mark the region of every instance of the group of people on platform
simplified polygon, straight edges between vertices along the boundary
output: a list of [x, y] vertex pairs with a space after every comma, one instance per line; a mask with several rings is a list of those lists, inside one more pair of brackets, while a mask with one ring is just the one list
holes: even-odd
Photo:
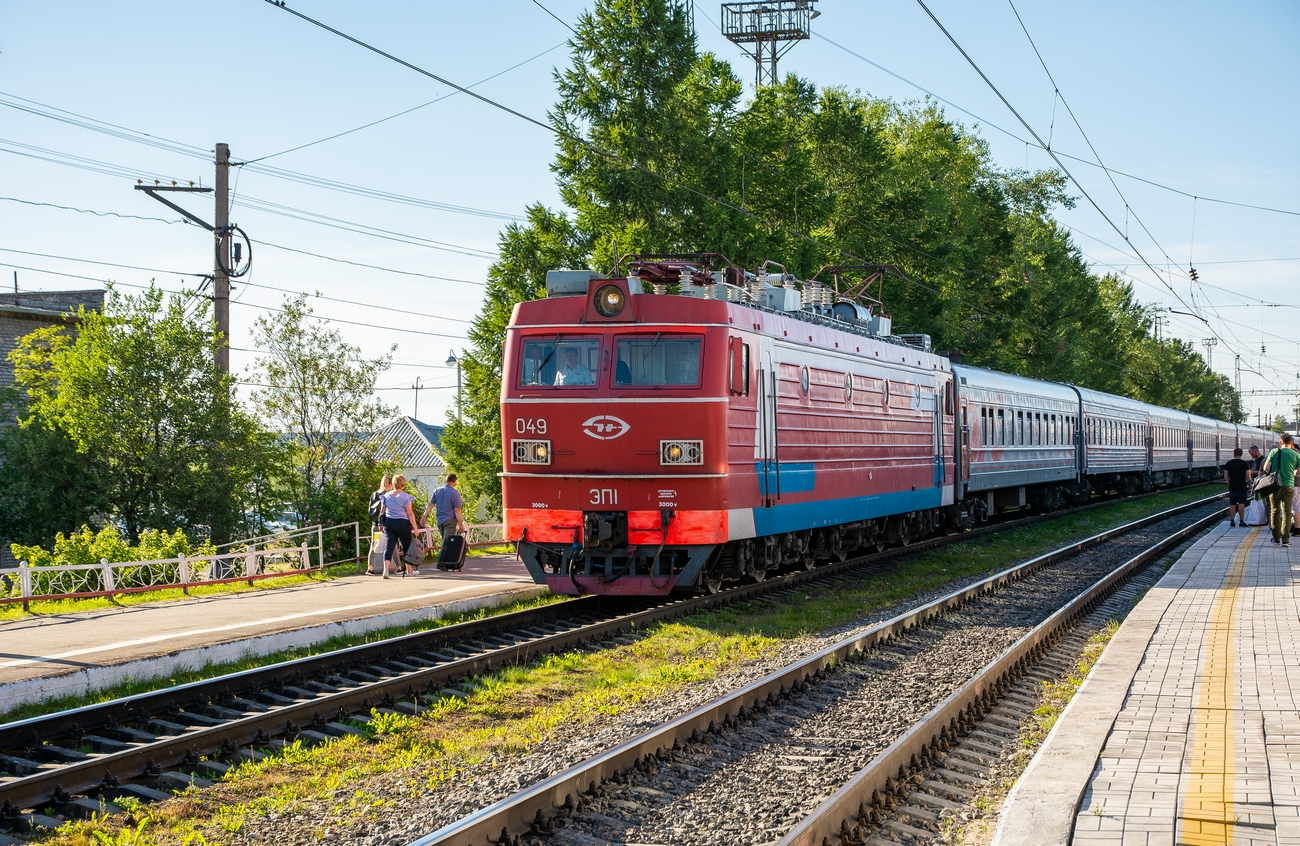
[[379, 489], [371, 494], [370, 511], [373, 532], [384, 532], [385, 542], [382, 577], [388, 579], [391, 572], [419, 573], [419, 564], [404, 562], [404, 552], [412, 547], [417, 527], [425, 526], [432, 512], [435, 516], [435, 523], [444, 545], [449, 537], [462, 535], [468, 530], [463, 515], [463, 503], [460, 493], [456, 489], [458, 479], [456, 473], [448, 473], [444, 484], [434, 490], [421, 520], [417, 521], [413, 508], [415, 497], [405, 491], [407, 480], [404, 475], [383, 476]]
[[1257, 445], [1249, 446], [1250, 460], [1242, 459], [1243, 451], [1239, 448], [1234, 449], [1234, 458], [1223, 464], [1224, 478], [1229, 487], [1229, 512], [1232, 526], [1247, 526], [1246, 510], [1253, 498], [1252, 483], [1262, 475], [1276, 473], [1277, 483], [1262, 499], [1266, 508], [1273, 543], [1288, 548], [1296, 521], [1294, 510], [1296, 504], [1294, 495], [1296, 474], [1300, 466], [1300, 452], [1291, 433], [1282, 433], [1278, 445], [1265, 456]]

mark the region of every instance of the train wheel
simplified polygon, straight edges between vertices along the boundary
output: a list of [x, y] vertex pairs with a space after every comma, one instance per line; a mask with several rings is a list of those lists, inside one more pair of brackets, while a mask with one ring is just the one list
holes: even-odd
[[811, 570], [815, 568], [816, 564], [816, 557], [810, 552], [803, 554], [802, 563], [805, 570]]
[[912, 540], [909, 531], [909, 527], [906, 521], [899, 520], [898, 539], [900, 547], [905, 547], [909, 546]]
[[717, 594], [722, 590], [723, 581], [720, 576], [710, 576], [705, 581], [705, 586], [710, 594]]
[[871, 540], [871, 546], [875, 553], [882, 553], [886, 547], [886, 543], [883, 534], [878, 534]]
[[750, 574], [756, 583], [760, 583], [766, 580], [767, 576], [767, 573], [765, 569], [756, 569]]

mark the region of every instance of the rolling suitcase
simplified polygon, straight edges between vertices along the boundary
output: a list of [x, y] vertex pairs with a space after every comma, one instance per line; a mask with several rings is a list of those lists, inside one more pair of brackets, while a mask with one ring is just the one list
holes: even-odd
[[466, 558], [467, 546], [465, 537], [458, 535], [447, 537], [444, 542], [439, 555], [437, 566], [439, 570], [450, 571], [458, 571], [462, 569]]

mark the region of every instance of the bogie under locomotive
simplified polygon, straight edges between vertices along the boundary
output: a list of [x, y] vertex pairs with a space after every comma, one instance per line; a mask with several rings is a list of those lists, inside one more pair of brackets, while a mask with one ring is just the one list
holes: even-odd
[[[1264, 443], [1261, 433], [1082, 389], [958, 365], [928, 350], [928, 339], [889, 337], [888, 318], [834, 299], [823, 286], [776, 274], [713, 273], [693, 262], [646, 260], [613, 279], [570, 270], [549, 273], [547, 298], [517, 305], [508, 331], [502, 376], [503, 480], [506, 531], [536, 581], [559, 593], [664, 594], [680, 589], [719, 589], [725, 582], [762, 578], [778, 569], [843, 559], [856, 550], [876, 550], [941, 531], [958, 531], [998, 511], [1023, 507], [1047, 509], [1085, 501], [1094, 490], [1139, 488], [1214, 474], [1228, 440]], [[1181, 467], [1155, 466], [1165, 455], [1152, 439], [1152, 421], [1180, 418], [1187, 438]]]

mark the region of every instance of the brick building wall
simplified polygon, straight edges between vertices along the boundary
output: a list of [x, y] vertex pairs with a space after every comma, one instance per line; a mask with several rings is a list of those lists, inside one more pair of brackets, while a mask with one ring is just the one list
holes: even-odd
[[[105, 292], [101, 290], [0, 293], [0, 388], [6, 387], [14, 382], [13, 368], [7, 356], [15, 348], [20, 338], [38, 329], [54, 325], [67, 325], [80, 305], [92, 310], [102, 310]], [[4, 420], [0, 425], [8, 425], [11, 421]]]

